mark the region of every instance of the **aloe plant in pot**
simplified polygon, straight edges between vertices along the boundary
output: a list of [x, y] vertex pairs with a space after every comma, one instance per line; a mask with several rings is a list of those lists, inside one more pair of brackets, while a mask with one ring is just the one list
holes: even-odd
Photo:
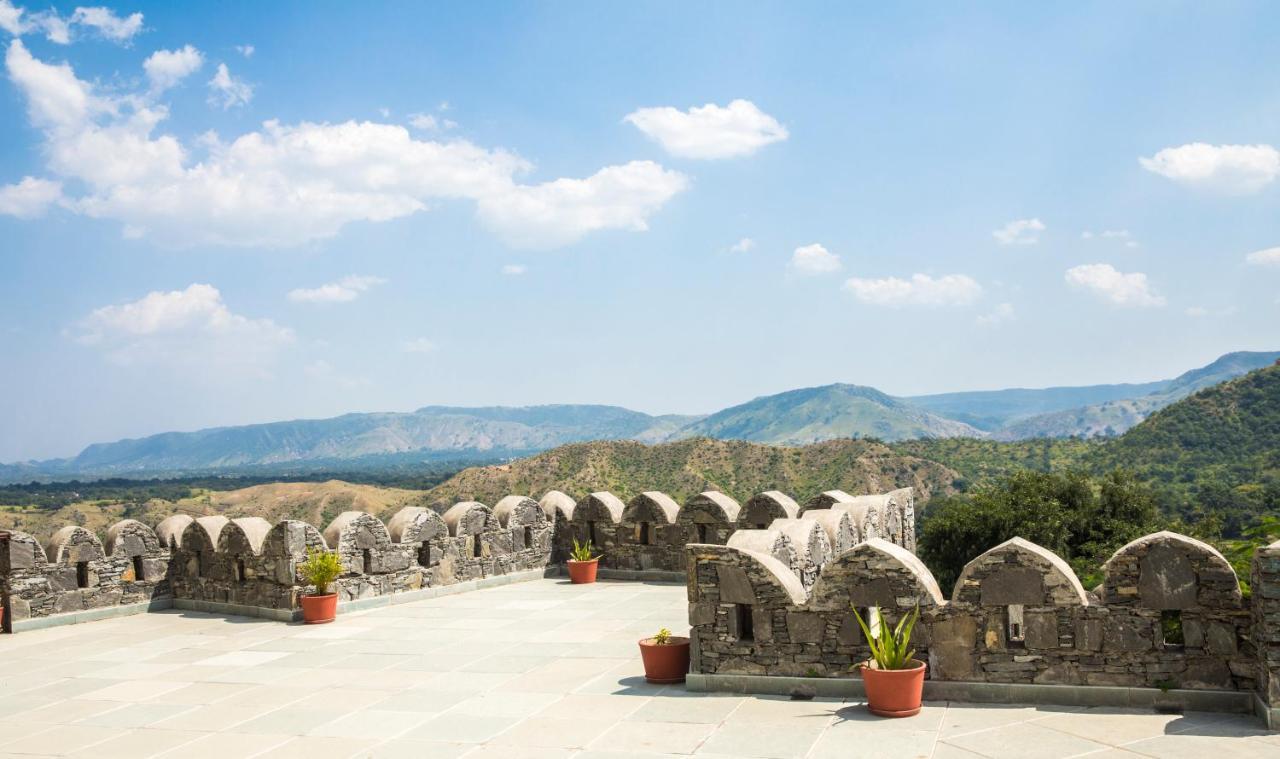
[[337, 594], [332, 592], [331, 585], [342, 573], [341, 561], [337, 554], [312, 547], [309, 551], [307, 559], [298, 566], [299, 573], [305, 582], [315, 587], [315, 592], [304, 594], [301, 599], [304, 621], [308, 624], [321, 624], [331, 622], [336, 618], [337, 602]]
[[868, 709], [874, 714], [887, 717], [905, 717], [917, 714], [921, 710], [925, 663], [914, 658], [915, 650], [910, 647], [911, 633], [919, 617], [918, 607], [900, 620], [892, 629], [882, 617], [878, 606], [870, 609], [868, 615], [879, 626], [875, 631], [854, 607], [854, 612], [871, 652], [871, 660], [854, 666], [861, 670], [868, 702]]
[[594, 547], [589, 539], [583, 544], [574, 537], [572, 553], [567, 563], [571, 584], [586, 584], [595, 583], [600, 555], [593, 556]]
[[664, 684], [684, 682], [688, 671], [690, 659], [689, 637], [673, 636], [668, 628], [662, 628], [653, 636], [639, 641], [639, 642], [647, 682]]

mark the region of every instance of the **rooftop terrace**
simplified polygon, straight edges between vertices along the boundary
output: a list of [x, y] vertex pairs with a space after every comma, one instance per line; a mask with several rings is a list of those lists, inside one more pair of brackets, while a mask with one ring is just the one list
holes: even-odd
[[1272, 757], [1280, 755], [1280, 734], [1269, 733], [1251, 716], [1201, 713], [1168, 716], [1137, 710], [928, 703], [918, 716], [894, 721], [870, 717], [860, 702], [690, 693], [683, 687], [645, 684], [635, 641], [663, 626], [686, 630], [687, 599], [685, 586], [606, 581], [587, 587], [548, 578], [344, 615], [320, 627], [173, 610], [0, 637], [0, 756], [50, 755], [108, 757], [413, 757], [635, 759], [693, 755], [700, 757], [1060, 757], [1191, 756]]

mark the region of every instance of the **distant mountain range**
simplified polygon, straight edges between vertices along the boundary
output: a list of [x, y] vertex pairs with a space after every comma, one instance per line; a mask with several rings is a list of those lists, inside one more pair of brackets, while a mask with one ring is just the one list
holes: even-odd
[[0, 465], [0, 482], [53, 478], [120, 476], [170, 476], [214, 472], [337, 471], [411, 465], [416, 462], [497, 460], [522, 456], [570, 443], [600, 440], [631, 440], [652, 443], [703, 437], [780, 445], [800, 445], [839, 438], [873, 437], [885, 440], [968, 437], [1013, 440], [1038, 437], [1111, 436], [1127, 430], [1152, 413], [1192, 393], [1278, 361], [1280, 352], [1229, 353], [1208, 365], [1170, 380], [1140, 384], [985, 391], [898, 398], [865, 386], [838, 384], [790, 391], [757, 399], [704, 416], [650, 415], [618, 407], [594, 405], [553, 405], [523, 408], [493, 407], [465, 408], [430, 406], [413, 412], [349, 414], [328, 419], [292, 421], [162, 434], [110, 443], [92, 444], [74, 458]]

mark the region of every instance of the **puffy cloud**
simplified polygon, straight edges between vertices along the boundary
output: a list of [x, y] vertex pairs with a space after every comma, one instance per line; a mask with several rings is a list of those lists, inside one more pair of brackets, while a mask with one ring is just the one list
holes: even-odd
[[525, 274], [527, 271], [527, 266], [520, 264], [506, 264], [501, 269], [501, 273], [508, 276], [517, 276]]
[[375, 276], [359, 275], [351, 275], [336, 282], [325, 284], [315, 288], [301, 288], [290, 291], [287, 296], [290, 301], [305, 303], [337, 303], [353, 301], [366, 291], [376, 285], [384, 283], [388, 280]]
[[115, 362], [125, 364], [156, 362], [198, 363], [203, 362], [228, 362], [240, 366], [256, 365], [272, 356], [280, 346], [293, 341], [293, 331], [277, 325], [269, 319], [253, 319], [231, 312], [215, 287], [205, 284], [193, 284], [185, 289], [166, 292], [154, 291], [135, 301], [96, 309], [77, 326], [76, 338], [81, 344], [100, 347]]
[[143, 14], [135, 12], [126, 17], [119, 17], [110, 9], [103, 7], [77, 7], [71, 18], [71, 24], [90, 28], [106, 39], [122, 44], [128, 44], [143, 28]]
[[1088, 290], [1116, 305], [1127, 307], [1156, 307], [1165, 305], [1166, 300], [1152, 289], [1144, 272], [1123, 273], [1106, 263], [1096, 263], [1077, 266], [1067, 270], [1065, 276], [1067, 283], [1074, 287]]
[[27, 176], [16, 184], [0, 186], [0, 214], [26, 219], [39, 217], [53, 204], [61, 199], [61, 183]]
[[409, 120], [409, 124], [416, 129], [427, 131], [433, 131], [439, 128], [439, 123], [433, 115], [421, 113], [415, 113], [410, 116]]
[[790, 263], [790, 268], [802, 274], [811, 275], [835, 272], [843, 267], [839, 256], [830, 252], [820, 244], [815, 243], [795, 248]]
[[680, 157], [698, 159], [719, 159], [751, 155], [764, 146], [787, 139], [789, 135], [785, 127], [748, 100], [736, 99], [725, 108], [714, 104], [690, 108], [687, 112], [671, 107], [655, 107], [639, 109], [623, 118], [662, 146], [667, 152]]
[[235, 48], [244, 58], [251, 58], [255, 52], [255, 47], [251, 44], [246, 44], [244, 45], [237, 45]]
[[1015, 318], [1015, 310], [1011, 303], [999, 303], [990, 313], [979, 315], [974, 321], [980, 326], [994, 326], [1011, 320]]
[[1280, 150], [1267, 144], [1245, 145], [1214, 145], [1198, 142], [1161, 150], [1150, 158], [1139, 158], [1140, 165], [1147, 170], [1183, 184], [1205, 187], [1231, 193], [1251, 193], [1260, 190], [1280, 176]]
[[605, 167], [586, 179], [563, 178], [531, 186], [511, 184], [504, 189], [478, 198], [478, 215], [488, 223], [514, 248], [548, 248], [568, 244], [594, 231], [608, 229], [646, 230], [648, 217], [689, 184], [686, 176], [649, 161], [634, 161], [624, 165]]
[[253, 87], [241, 79], [232, 76], [225, 63], [219, 63], [215, 75], [208, 83], [210, 94], [208, 100], [210, 105], [219, 106], [225, 110], [233, 107], [246, 105], [253, 97]]
[[411, 353], [422, 354], [434, 352], [437, 347], [434, 342], [426, 338], [421, 337], [403, 341], [400, 349], [406, 353]]
[[144, 61], [143, 68], [151, 84], [151, 91], [156, 94], [174, 86], [202, 67], [204, 59], [202, 53], [191, 45], [186, 45], [178, 50], [158, 50]]
[[84, 193], [67, 201], [69, 209], [96, 218], [118, 220], [129, 236], [146, 236], [172, 246], [200, 245], [289, 246], [332, 236], [350, 222], [393, 220], [425, 210], [431, 200], [462, 199], [474, 200], [479, 218], [518, 247], [551, 247], [576, 241], [592, 231], [607, 229], [646, 230], [649, 217], [689, 184], [685, 176], [647, 161], [605, 167], [586, 179], [565, 178], [532, 185], [516, 181], [532, 165], [507, 150], [483, 148], [464, 140], [418, 140], [401, 125], [351, 121], [335, 124], [265, 122], [261, 128], [228, 141], [211, 132], [188, 144], [157, 130], [169, 115], [166, 108], [142, 97], [103, 95], [65, 64], [48, 64], [33, 57], [19, 40], [13, 40], [4, 56], [9, 77], [26, 96], [30, 119], [44, 134], [48, 167], [61, 178], [74, 180]]
[[1002, 245], [1032, 245], [1038, 243], [1040, 235], [1046, 228], [1045, 224], [1037, 218], [1010, 221], [1000, 229], [992, 231], [993, 237]]
[[1274, 247], [1266, 249], [1260, 250], [1251, 253], [1246, 256], [1246, 261], [1250, 264], [1259, 266], [1276, 267], [1280, 267], [1280, 247]]
[[947, 275], [935, 278], [927, 274], [915, 273], [909, 280], [893, 277], [874, 279], [849, 278], [842, 288], [851, 293], [860, 301], [868, 304], [893, 307], [910, 306], [959, 306], [971, 304], [982, 295], [982, 287], [970, 276], [959, 274]]
[[753, 239], [745, 236], [728, 248], [730, 253], [743, 253], [748, 252], [755, 247], [755, 243]]

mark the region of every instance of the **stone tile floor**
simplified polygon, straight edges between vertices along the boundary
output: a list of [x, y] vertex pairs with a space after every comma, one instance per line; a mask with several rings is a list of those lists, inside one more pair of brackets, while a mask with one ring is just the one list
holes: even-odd
[[0, 637], [0, 756], [187, 757], [466, 757], [470, 759], [650, 759], [692, 755], [705, 758], [952, 757], [1280, 757], [1280, 735], [1267, 733], [1249, 716], [1196, 713], [1174, 717], [1138, 711], [929, 703], [917, 717], [900, 720], [873, 719], [858, 702], [689, 694], [680, 686], [645, 685], [635, 641], [663, 626], [685, 629], [684, 586], [607, 582], [584, 587], [548, 579], [346, 615], [331, 625], [315, 627], [174, 611]]

